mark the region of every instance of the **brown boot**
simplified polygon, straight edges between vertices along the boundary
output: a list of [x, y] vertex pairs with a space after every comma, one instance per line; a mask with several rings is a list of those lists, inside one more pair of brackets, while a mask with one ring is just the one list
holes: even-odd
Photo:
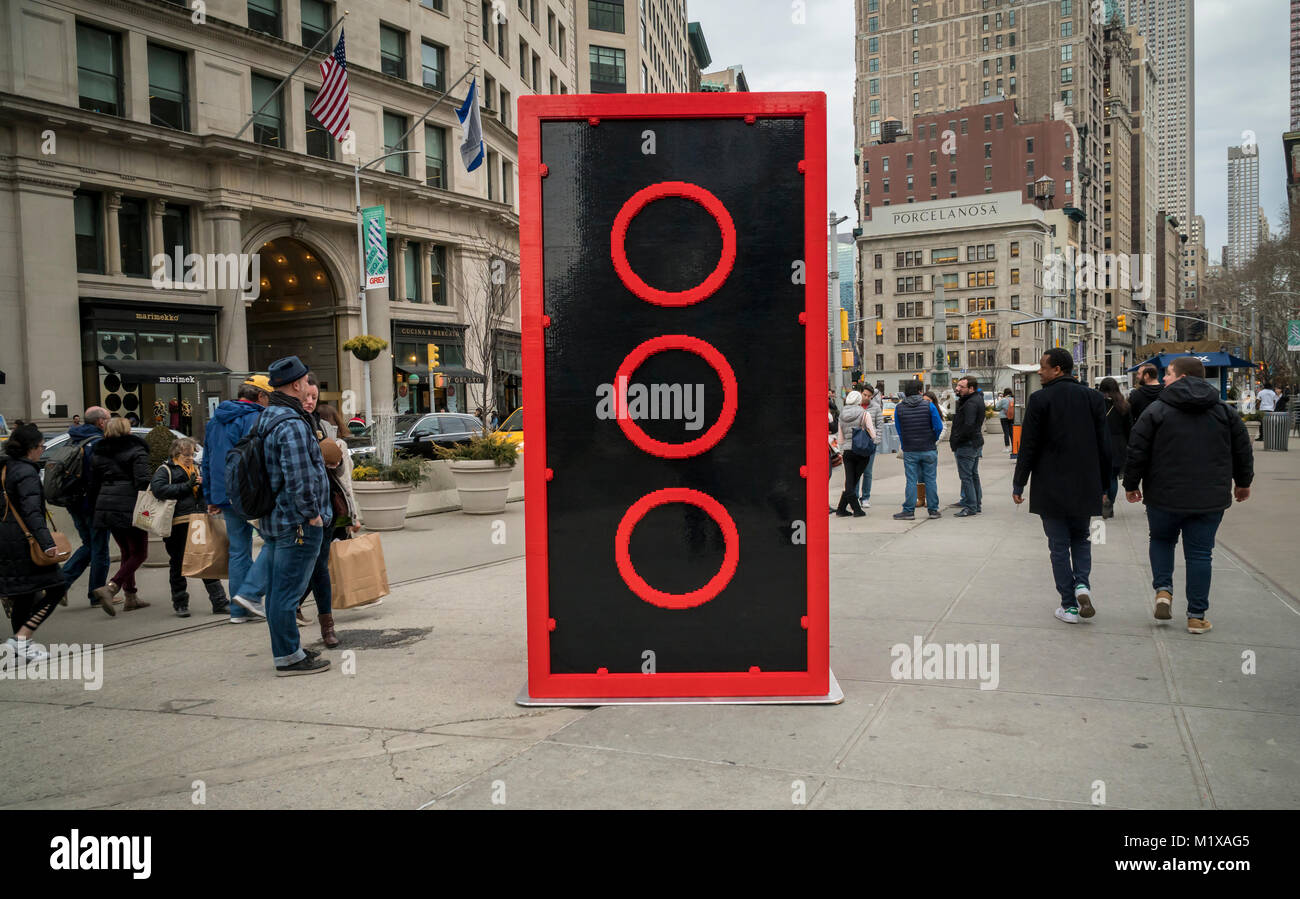
[[321, 630], [322, 639], [323, 643], [326, 648], [334, 648], [341, 644], [335, 633], [333, 618], [332, 614], [320, 614], [318, 618]]
[[123, 607], [123, 611], [128, 611], [148, 607], [150, 603], [142, 601], [138, 598], [138, 593], [129, 591], [125, 593], [125, 603]]
[[98, 603], [99, 607], [104, 610], [106, 614], [113, 618], [116, 614], [116, 610], [113, 606], [113, 599], [120, 590], [120, 586], [116, 583], [110, 581], [109, 583], [92, 591], [92, 595]]

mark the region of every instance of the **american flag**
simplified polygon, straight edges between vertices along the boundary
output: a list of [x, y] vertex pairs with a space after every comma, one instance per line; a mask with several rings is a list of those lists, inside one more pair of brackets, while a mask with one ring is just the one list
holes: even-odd
[[339, 40], [332, 55], [326, 58], [320, 65], [323, 82], [315, 100], [309, 109], [312, 114], [336, 140], [342, 141], [350, 127], [349, 97], [344, 34], [341, 29]]

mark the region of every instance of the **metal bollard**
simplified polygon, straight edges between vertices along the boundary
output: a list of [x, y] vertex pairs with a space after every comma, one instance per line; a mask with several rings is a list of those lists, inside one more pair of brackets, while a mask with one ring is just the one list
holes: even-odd
[[1264, 412], [1261, 417], [1261, 424], [1265, 451], [1288, 451], [1289, 425], [1289, 415], [1285, 412]]

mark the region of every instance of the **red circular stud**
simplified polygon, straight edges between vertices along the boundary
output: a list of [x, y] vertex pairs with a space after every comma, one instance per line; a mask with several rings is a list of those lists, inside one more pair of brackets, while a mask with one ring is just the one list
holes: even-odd
[[800, 623], [802, 629], [807, 630], [809, 626], [809, 620], [808, 616], [801, 616]]
[[556, 620], [553, 618], [548, 618], [547, 627], [549, 632], [554, 632], [556, 629]]
[[756, 674], [761, 673], [761, 669], [757, 666], [751, 666], [747, 672], [751, 674]]
[[744, 120], [746, 124], [751, 125], [756, 122], [756, 116], [752, 114], [744, 116]]
[[[723, 506], [707, 494], [688, 488], [664, 488], [645, 495], [628, 509], [617, 527], [615, 542], [616, 563], [623, 580], [636, 595], [645, 601], [661, 608], [680, 610], [697, 607], [714, 599], [727, 585], [735, 574], [739, 558], [739, 535], [735, 523]], [[686, 503], [700, 508], [718, 524], [724, 536], [724, 559], [718, 572], [702, 588], [683, 594], [672, 594], [652, 588], [636, 571], [630, 559], [630, 538], [635, 527], [651, 509], [671, 503]]]
[[589, 125], [593, 126], [598, 126], [601, 121], [599, 117], [589, 117], [588, 120]]
[[539, 167], [539, 176], [542, 178], [546, 178], [549, 174], [549, 167], [545, 164], [541, 164]]
[[798, 315], [798, 322], [802, 325], [806, 325], [807, 320], [807, 316], [806, 312], [800, 312]]
[[[683, 307], [702, 301], [718, 290], [728, 277], [735, 263], [737, 240], [734, 222], [722, 202], [712, 193], [696, 185], [684, 182], [660, 182], [639, 190], [626, 201], [616, 216], [611, 233], [611, 255], [616, 272], [622, 282], [633, 294], [646, 301], [660, 306]], [[681, 197], [696, 202], [713, 216], [721, 234], [722, 248], [718, 263], [706, 279], [694, 287], [684, 291], [664, 291], [650, 286], [633, 271], [627, 259], [625, 242], [628, 229], [633, 219], [651, 202], [668, 197]]]
[[608, 669], [604, 667], [599, 667], [596, 672], [597, 675], [608, 675]]
[[806, 173], [806, 163], [804, 160], [800, 160], [797, 167], [800, 173]]
[[[666, 459], [682, 459], [702, 454], [719, 443], [734, 422], [738, 406], [738, 387], [734, 372], [724, 356], [709, 343], [694, 337], [669, 334], [649, 339], [632, 350], [620, 365], [615, 378], [618, 425], [627, 437], [644, 452]], [[626, 395], [627, 385], [638, 367], [650, 356], [666, 350], [683, 350], [701, 357], [715, 370], [722, 384], [724, 393], [722, 409], [716, 422], [702, 436], [680, 444], [667, 443], [650, 437], [626, 413]]]
[[801, 465], [799, 470], [800, 478], [806, 479], [808, 475], [808, 467], [805, 465]]
[[544, 328], [549, 328], [551, 325], [551, 317], [548, 315], [542, 315], [542, 324]]
[[554, 474], [553, 469], [549, 468], [545, 468], [545, 478], [548, 482], [553, 480]]

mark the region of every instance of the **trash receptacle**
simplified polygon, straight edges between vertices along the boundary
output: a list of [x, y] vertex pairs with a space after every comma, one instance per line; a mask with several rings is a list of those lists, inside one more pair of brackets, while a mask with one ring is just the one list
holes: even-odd
[[1289, 417], [1286, 412], [1263, 412], [1261, 418], [1264, 448], [1265, 451], [1288, 451]]

